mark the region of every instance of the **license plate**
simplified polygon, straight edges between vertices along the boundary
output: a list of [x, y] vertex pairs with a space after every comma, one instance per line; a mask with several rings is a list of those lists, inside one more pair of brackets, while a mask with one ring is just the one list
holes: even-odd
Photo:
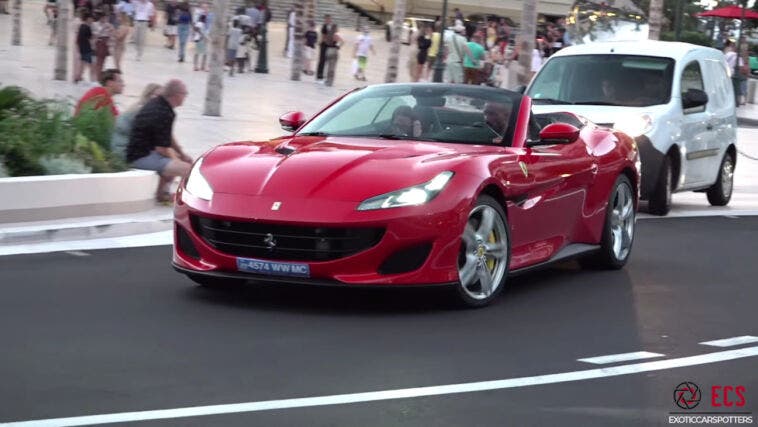
[[243, 258], [237, 258], [237, 267], [239, 271], [243, 272], [281, 276], [304, 277], [310, 277], [310, 272], [309, 265], [301, 263], [277, 262], [257, 259]]

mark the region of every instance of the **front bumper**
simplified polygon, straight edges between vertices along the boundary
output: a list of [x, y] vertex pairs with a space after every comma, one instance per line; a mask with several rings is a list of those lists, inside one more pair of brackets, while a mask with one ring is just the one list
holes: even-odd
[[[295, 283], [304, 283], [328, 285], [377, 286], [419, 286], [452, 284], [458, 281], [457, 261], [460, 248], [460, 239], [467, 216], [470, 202], [466, 200], [454, 200], [441, 195], [427, 205], [365, 212], [356, 212], [352, 203], [350, 211], [339, 211], [340, 206], [331, 205], [334, 220], [328, 222], [322, 213], [301, 211], [299, 216], [306, 219], [297, 223], [276, 221], [270, 218], [253, 220], [263, 223], [295, 225], [308, 225], [316, 227], [381, 227], [385, 230], [380, 241], [369, 248], [345, 257], [324, 261], [276, 259], [266, 259], [275, 262], [306, 262], [309, 267], [309, 277], [277, 276], [240, 272], [237, 267], [237, 256], [220, 251], [193, 227], [192, 215], [231, 221], [254, 221], [241, 215], [232, 215], [228, 203], [223, 216], [209, 207], [209, 203], [179, 192], [174, 211], [175, 220], [174, 235], [173, 266], [179, 272], [190, 275]], [[428, 248], [419, 266], [407, 271], [388, 273], [384, 267], [388, 261], [420, 247]], [[290, 206], [298, 201], [288, 200], [283, 203]], [[218, 206], [224, 206], [224, 201], [219, 197]], [[270, 206], [267, 200], [263, 205]]]

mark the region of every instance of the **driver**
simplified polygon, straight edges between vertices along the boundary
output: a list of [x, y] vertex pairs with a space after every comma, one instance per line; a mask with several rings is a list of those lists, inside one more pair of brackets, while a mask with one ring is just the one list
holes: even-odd
[[485, 106], [483, 111], [486, 124], [492, 132], [496, 134], [496, 138], [493, 138], [492, 143], [497, 144], [503, 144], [503, 139], [508, 127], [508, 122], [511, 111], [511, 107], [502, 103], [494, 102], [488, 102]]
[[399, 136], [406, 136], [419, 137], [421, 134], [422, 128], [420, 120], [419, 121], [410, 106], [400, 106], [395, 109], [392, 116], [391, 127], [391, 134]]

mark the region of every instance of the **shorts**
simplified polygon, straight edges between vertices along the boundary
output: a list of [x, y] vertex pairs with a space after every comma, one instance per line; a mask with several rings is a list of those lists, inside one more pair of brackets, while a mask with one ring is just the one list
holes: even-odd
[[234, 62], [236, 58], [236, 54], [237, 50], [235, 49], [227, 49], [227, 62]]
[[358, 66], [360, 70], [364, 70], [366, 69], [367, 61], [367, 57], [365, 56], [358, 56]]
[[315, 48], [307, 46], [305, 46], [305, 58], [309, 60], [311, 60], [314, 58], [315, 54]]
[[177, 27], [176, 25], [166, 25], [165, 29], [164, 30], [164, 35], [169, 36], [174, 36], [178, 34]]
[[92, 50], [80, 50], [80, 57], [81, 61], [90, 64], [92, 63], [92, 58], [93, 54]]
[[147, 156], [137, 159], [130, 163], [130, 166], [134, 168], [148, 170], [152, 170], [157, 172], [161, 174], [170, 162], [171, 158], [164, 156], [160, 154], [155, 151], [151, 151]]
[[195, 54], [200, 55], [206, 55], [207, 53], [207, 47], [206, 42], [205, 40], [195, 41]]

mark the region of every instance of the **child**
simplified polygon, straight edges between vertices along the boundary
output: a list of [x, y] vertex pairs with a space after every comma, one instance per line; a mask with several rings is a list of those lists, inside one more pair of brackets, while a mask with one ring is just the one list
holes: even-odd
[[235, 56], [237, 64], [238, 69], [238, 73], [245, 73], [245, 66], [247, 62], [247, 48], [250, 43], [250, 37], [248, 33], [243, 33], [240, 39], [238, 47]]
[[315, 73], [312, 69], [312, 61], [315, 55], [316, 42], [318, 38], [318, 34], [315, 30], [316, 26], [314, 21], [309, 21], [308, 25], [309, 29], [305, 34], [305, 51], [303, 69], [303, 73], [307, 75], [312, 75]]
[[367, 57], [370, 50], [372, 54], [376, 54], [373, 47], [373, 43], [368, 29], [364, 28], [363, 30], [363, 34], [359, 35], [355, 43], [354, 56], [358, 62], [358, 69], [354, 76], [356, 79], [364, 81], [366, 80], [365, 71], [367, 64]]
[[239, 21], [235, 19], [232, 23], [232, 28], [230, 28], [227, 38], [227, 44], [226, 42], [227, 52], [227, 64], [229, 67], [229, 73], [230, 77], [234, 75], [234, 66], [236, 61], [236, 57], [239, 46], [239, 43], [242, 36], [242, 31], [239, 27]]
[[[195, 71], [201, 70], [203, 71], [207, 71], [206, 65], [207, 57], [207, 42], [208, 36], [206, 28], [206, 15], [200, 15], [193, 26], [193, 39], [195, 43], [195, 52], [193, 60]], [[198, 67], [198, 60], [200, 60], [200, 67]]]

